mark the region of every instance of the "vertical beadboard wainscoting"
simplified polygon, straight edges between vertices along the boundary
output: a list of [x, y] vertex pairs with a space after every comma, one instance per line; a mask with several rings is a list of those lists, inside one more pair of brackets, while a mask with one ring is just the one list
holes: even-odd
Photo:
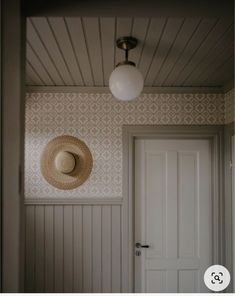
[[26, 268], [25, 281], [25, 292], [122, 292], [122, 286], [121, 280], [122, 258], [122, 203], [117, 201], [112, 204], [112, 199], [109, 203], [85, 204], [33, 204], [29, 202], [26, 205], [26, 247], [25, 264]]

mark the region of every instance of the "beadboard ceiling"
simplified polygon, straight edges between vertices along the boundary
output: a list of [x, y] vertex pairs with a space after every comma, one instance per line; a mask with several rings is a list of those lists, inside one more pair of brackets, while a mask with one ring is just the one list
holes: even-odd
[[124, 59], [124, 53], [115, 47], [114, 42], [118, 37], [131, 35], [139, 40], [138, 47], [130, 52], [130, 60], [134, 61], [144, 76], [146, 87], [222, 87], [233, 79], [234, 59], [234, 35], [233, 20], [229, 18], [183, 18], [177, 17], [173, 18], [113, 17], [28, 17], [27, 22], [27, 51], [26, 74], [28, 86], [78, 86], [101, 87], [108, 86], [109, 77], [116, 64]]

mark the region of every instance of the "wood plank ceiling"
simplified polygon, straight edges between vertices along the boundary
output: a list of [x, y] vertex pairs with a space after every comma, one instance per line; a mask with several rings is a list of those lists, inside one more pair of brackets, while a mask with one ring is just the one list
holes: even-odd
[[145, 86], [172, 87], [223, 86], [233, 79], [234, 59], [234, 33], [233, 20], [224, 18], [149, 18], [81, 17], [32, 17], [27, 19], [27, 58], [26, 69], [27, 85], [50, 86], [108, 86], [109, 77], [116, 64], [125, 58], [123, 52], [114, 46], [116, 38], [123, 36], [131, 35], [139, 39], [138, 47], [130, 52], [130, 60], [134, 61], [144, 76]]

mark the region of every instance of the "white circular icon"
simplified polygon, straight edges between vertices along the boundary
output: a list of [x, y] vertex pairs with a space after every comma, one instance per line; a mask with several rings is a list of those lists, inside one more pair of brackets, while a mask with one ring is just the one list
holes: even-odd
[[204, 276], [204, 280], [205, 284], [210, 290], [215, 291], [222, 291], [227, 288], [230, 282], [230, 274], [228, 270], [224, 266], [220, 265], [212, 265], [205, 271]]

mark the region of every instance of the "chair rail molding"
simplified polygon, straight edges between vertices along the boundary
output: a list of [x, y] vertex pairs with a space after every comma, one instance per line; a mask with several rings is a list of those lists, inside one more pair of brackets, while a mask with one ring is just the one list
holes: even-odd
[[46, 198], [29, 198], [24, 200], [25, 205], [98, 205], [110, 205], [114, 204], [120, 205], [123, 203], [123, 199], [121, 197], [103, 198], [104, 197], [96, 198], [72, 198], [74, 197], [68, 198], [61, 198], [57, 199], [53, 198], [49, 198], [45, 197]]

